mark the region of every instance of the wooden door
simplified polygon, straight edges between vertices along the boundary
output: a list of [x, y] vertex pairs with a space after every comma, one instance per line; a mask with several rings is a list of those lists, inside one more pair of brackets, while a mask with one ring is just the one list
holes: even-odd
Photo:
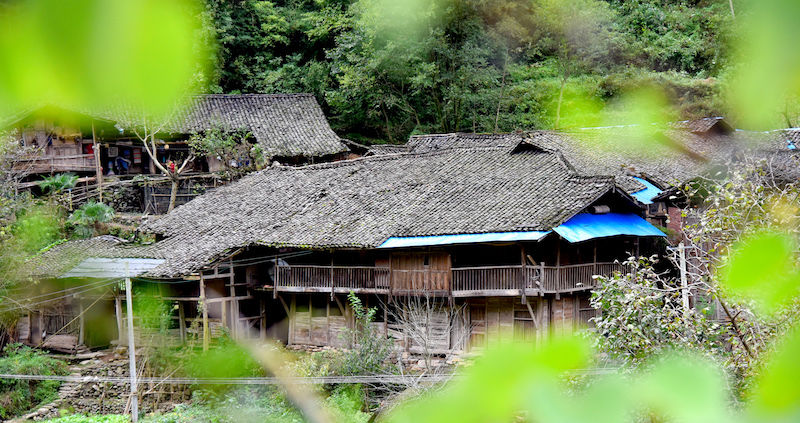
[[437, 252], [429, 252], [427, 253], [396, 253], [391, 256], [392, 267], [392, 291], [449, 291], [451, 278], [451, 261], [449, 253]]

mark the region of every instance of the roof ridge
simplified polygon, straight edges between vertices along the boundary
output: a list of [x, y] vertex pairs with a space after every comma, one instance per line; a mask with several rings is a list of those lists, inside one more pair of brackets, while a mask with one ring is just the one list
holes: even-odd
[[[504, 152], [509, 149], [505, 147], [489, 146], [487, 147], [475, 147], [434, 150], [422, 152], [402, 152], [370, 156], [365, 156], [332, 162], [312, 164], [300, 166], [288, 166], [280, 165], [275, 168], [281, 170], [295, 170], [318, 169], [323, 169], [343, 167], [361, 162], [372, 161], [382, 161], [395, 160], [400, 158], [409, 157], [413, 158], [418, 157], [443, 155], [448, 154], [462, 154], [468, 152], [474, 152], [497, 151]], [[274, 168], [268, 168], [256, 173], [266, 172]], [[553, 154], [549, 151], [548, 154]]]

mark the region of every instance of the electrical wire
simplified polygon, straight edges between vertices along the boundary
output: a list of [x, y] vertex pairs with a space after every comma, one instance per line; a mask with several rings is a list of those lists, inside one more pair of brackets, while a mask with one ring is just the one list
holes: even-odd
[[[451, 374], [442, 374], [440, 375], [427, 375], [411, 376], [389, 375], [349, 376], [290, 377], [286, 378], [268, 377], [211, 378], [181, 378], [169, 377], [165, 378], [153, 377], [145, 377], [137, 378], [137, 382], [142, 384], [151, 383], [183, 385], [197, 385], [201, 384], [222, 385], [268, 385], [291, 384], [362, 384], [366, 383], [403, 384], [413, 384], [421, 382], [443, 382], [458, 376]], [[129, 384], [131, 380], [129, 377], [89, 376], [30, 375], [24, 374], [0, 374], [0, 379], [39, 380], [86, 383], [108, 382], [113, 383]]]
[[24, 300], [29, 300], [58, 294], [70, 291], [81, 289], [88, 286], [98, 284], [110, 280], [110, 278], [103, 280], [99, 280], [93, 281], [87, 284], [68, 288], [61, 290], [33, 296], [24, 298]]
[[20, 305], [16, 307], [10, 307], [0, 308], [0, 313], [5, 313], [11, 311], [22, 309], [29, 309], [32, 307], [43, 304], [66, 298], [75, 295], [77, 295], [107, 286], [119, 283], [119, 279], [115, 279], [110, 282], [108, 282], [98, 285], [89, 287], [89, 288], [82, 291], [69, 293], [69, 294], [32, 303], [28, 303], [16, 302]]

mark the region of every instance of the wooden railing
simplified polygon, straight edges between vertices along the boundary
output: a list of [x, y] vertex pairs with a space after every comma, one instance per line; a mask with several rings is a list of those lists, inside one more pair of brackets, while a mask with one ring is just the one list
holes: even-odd
[[[596, 285], [595, 275], [610, 275], [614, 272], [626, 270], [620, 263], [589, 263], [571, 265], [555, 266], [533, 265], [465, 267], [452, 269], [449, 291], [464, 296], [492, 293], [502, 296], [504, 291], [511, 295], [523, 290], [527, 293], [563, 293], [593, 289]], [[441, 289], [440, 284], [431, 282], [435, 279], [426, 274], [416, 278], [410, 278], [409, 272], [426, 272], [424, 271], [399, 270], [391, 271], [386, 267], [352, 266], [295, 265], [291, 266], [279, 266], [275, 284], [277, 290], [292, 291], [331, 291], [368, 290], [378, 292], [391, 292], [391, 272], [395, 273], [395, 285], [395, 289], [401, 291], [416, 288], [420, 290]], [[413, 287], [406, 286], [407, 279], [415, 282]]]
[[292, 266], [279, 266], [276, 281], [276, 287], [284, 289], [332, 290], [336, 288], [347, 289], [382, 289], [389, 290], [390, 273], [389, 268], [364, 266], [346, 266], [294, 265]]
[[[520, 264], [519, 266], [488, 266], [478, 267], [452, 268], [453, 278], [453, 291], [460, 291], [503, 290], [519, 289], [523, 287], [528, 287], [533, 288], [532, 281], [528, 277], [526, 281], [523, 281], [523, 268]], [[525, 269], [529, 275], [528, 269]]]
[[71, 171], [95, 171], [95, 158], [93, 154], [81, 154], [79, 155], [55, 156], [50, 156], [28, 157], [15, 160], [14, 167], [15, 170], [25, 170], [33, 172], [48, 172]]

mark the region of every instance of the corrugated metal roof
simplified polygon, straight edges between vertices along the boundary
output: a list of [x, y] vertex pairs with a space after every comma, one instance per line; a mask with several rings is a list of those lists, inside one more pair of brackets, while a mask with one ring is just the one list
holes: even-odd
[[535, 241], [540, 239], [551, 231], [522, 231], [520, 232], [500, 232], [473, 234], [460, 234], [446, 235], [424, 236], [400, 237], [390, 237], [377, 248], [391, 248], [412, 247], [455, 244], [496, 242], [529, 241]]
[[569, 242], [580, 242], [595, 238], [625, 235], [636, 236], [654, 236], [665, 237], [666, 235], [654, 226], [638, 215], [631, 213], [622, 214], [618, 213], [597, 214], [579, 213], [553, 230]]
[[87, 258], [62, 276], [62, 278], [117, 278], [134, 277], [143, 274], [166, 261], [161, 259], [129, 258]]
[[663, 191], [653, 184], [645, 179], [637, 177], [633, 177], [647, 188], [630, 194], [634, 197], [639, 201], [644, 204], [652, 204], [652, 199], [662, 193]]

